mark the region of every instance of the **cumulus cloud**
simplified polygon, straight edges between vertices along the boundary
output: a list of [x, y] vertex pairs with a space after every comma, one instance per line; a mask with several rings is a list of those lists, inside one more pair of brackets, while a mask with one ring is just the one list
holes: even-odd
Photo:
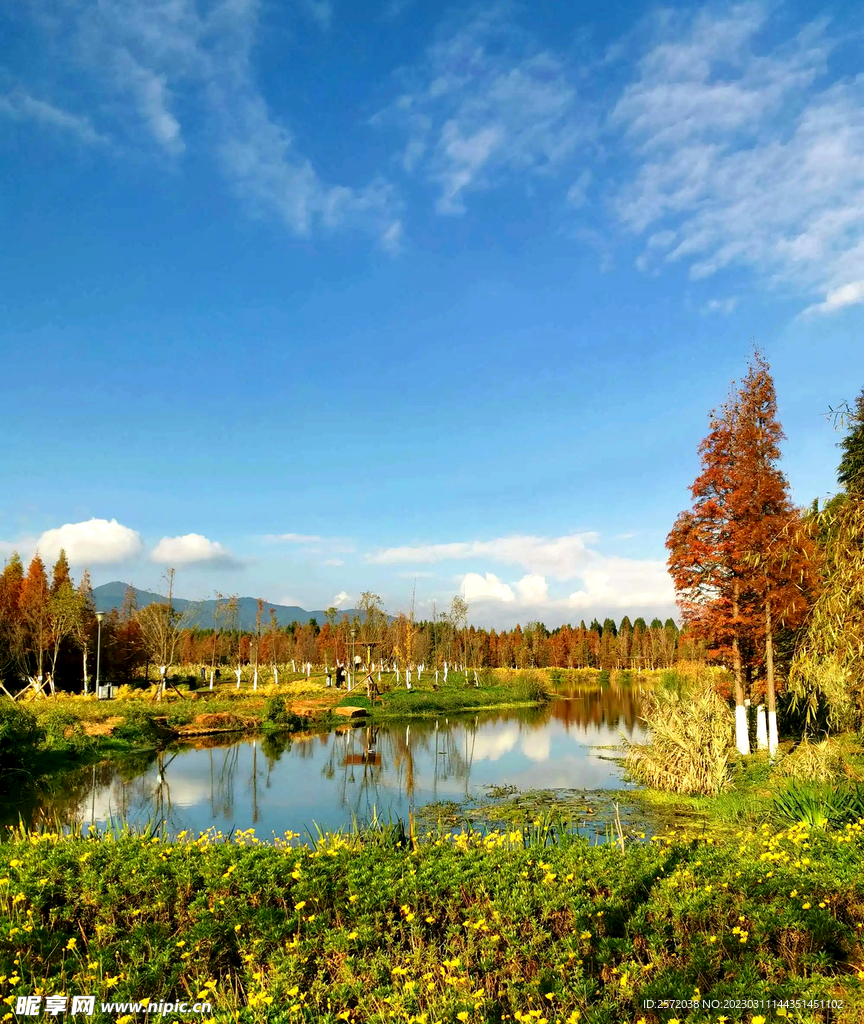
[[[583, 610], [590, 614], [621, 609], [670, 614], [675, 606], [674, 590], [664, 562], [660, 560], [627, 558], [605, 554], [597, 549], [598, 535], [592, 531], [554, 538], [518, 535], [485, 541], [453, 542], [388, 548], [367, 556], [367, 561], [374, 564], [426, 563], [447, 562], [461, 563], [482, 561], [514, 565], [525, 570], [517, 579], [507, 580], [498, 573], [471, 569], [460, 574], [460, 592], [482, 619], [503, 606], [522, 616], [547, 613], [563, 620], [570, 612]], [[555, 585], [556, 594], [550, 592], [550, 579]], [[570, 592], [560, 584], [570, 582]], [[572, 590], [573, 581], [580, 585]]]
[[237, 564], [232, 554], [219, 543], [212, 541], [200, 534], [191, 533], [186, 535], [173, 537], [163, 537], [151, 553], [151, 559], [156, 562], [168, 565], [217, 565], [223, 568], [233, 566]]
[[344, 590], [334, 596], [331, 603], [333, 607], [340, 608], [347, 607], [351, 605], [353, 598]]
[[637, 77], [625, 88], [608, 120], [637, 169], [617, 195], [616, 209], [625, 227], [646, 240], [639, 267], [657, 271], [665, 264], [685, 262], [693, 279], [704, 278], [733, 265], [751, 267], [770, 283], [821, 293], [827, 298], [810, 310], [826, 313], [863, 299], [859, 286], [864, 276], [864, 77], [860, 75], [826, 82], [829, 55], [835, 44], [822, 23], [813, 24], [765, 52], [761, 41], [770, 19], [770, 6], [749, 2], [738, 6], [657, 15], [655, 39], [637, 62]]
[[109, 520], [93, 518], [87, 521], [68, 524], [43, 532], [36, 542], [36, 546], [43, 558], [53, 560], [58, 556], [61, 549], [65, 550], [70, 563], [80, 565], [92, 565], [124, 562], [138, 555], [142, 549], [142, 542], [138, 532], [118, 523], [116, 519]]
[[559, 579], [572, 579], [585, 562], [588, 545], [598, 540], [595, 532], [584, 532], [553, 538], [547, 538], [528, 535], [517, 535], [485, 541], [476, 541], [393, 547], [369, 554], [365, 559], [372, 564], [397, 564], [409, 562], [424, 564], [448, 561], [483, 559], [524, 566], [533, 572]]

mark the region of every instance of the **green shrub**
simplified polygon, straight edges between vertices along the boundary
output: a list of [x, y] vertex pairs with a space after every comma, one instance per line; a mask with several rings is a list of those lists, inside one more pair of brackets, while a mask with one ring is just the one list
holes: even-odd
[[792, 778], [785, 791], [775, 795], [773, 808], [775, 817], [781, 822], [804, 823], [817, 828], [837, 827], [864, 818], [864, 790], [857, 785], [845, 785], [835, 786], [806, 783]]
[[609, 669], [603, 669], [599, 671], [597, 679], [597, 685], [604, 688], [609, 686], [611, 681], [611, 674]]
[[521, 699], [537, 703], [543, 703], [549, 701], [552, 696], [546, 687], [543, 677], [538, 672], [526, 670], [519, 673], [514, 681], [514, 689]]
[[265, 732], [293, 730], [299, 726], [301, 719], [288, 709], [284, 697], [278, 694], [273, 694], [267, 698], [262, 715], [262, 727]]
[[6, 699], [0, 699], [0, 789], [6, 790], [18, 782], [22, 774], [28, 774], [32, 771], [40, 743], [43, 737], [43, 732], [35, 716], [29, 711]]
[[47, 712], [40, 716], [39, 723], [44, 731], [44, 743], [46, 748], [53, 750], [83, 750], [93, 746], [93, 741], [85, 732], [82, 720], [69, 712], [54, 708], [50, 708]]

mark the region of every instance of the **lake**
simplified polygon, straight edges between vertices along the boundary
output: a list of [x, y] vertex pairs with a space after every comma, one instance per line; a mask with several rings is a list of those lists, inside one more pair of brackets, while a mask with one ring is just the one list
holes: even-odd
[[123, 759], [72, 772], [15, 812], [34, 824], [41, 820], [103, 826], [113, 820], [138, 826], [165, 821], [167, 832], [252, 829], [263, 839], [293, 831], [335, 830], [372, 817], [401, 818], [431, 805], [480, 801], [491, 787], [509, 787], [519, 791], [620, 789], [626, 787], [616, 760], [622, 739], [645, 740], [638, 722], [640, 690], [610, 688], [569, 692], [541, 708], [504, 709], [462, 716], [404, 720], [376, 725], [342, 725], [330, 731], [231, 740], [213, 737], [169, 748], [151, 757]]

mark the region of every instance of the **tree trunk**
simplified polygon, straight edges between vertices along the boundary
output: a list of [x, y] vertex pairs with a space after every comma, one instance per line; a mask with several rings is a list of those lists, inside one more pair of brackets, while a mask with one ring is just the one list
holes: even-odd
[[88, 689], [87, 658], [88, 654], [86, 646], [83, 649], [83, 672], [84, 696], [88, 695]]
[[738, 585], [737, 580], [734, 586], [732, 607], [734, 632], [732, 645], [733, 653], [733, 668], [735, 680], [735, 699], [736, 703], [735, 716], [736, 746], [738, 750], [742, 755], [750, 754], [746, 709], [744, 703], [744, 693], [742, 675], [742, 667], [738, 633]]
[[774, 670], [773, 629], [770, 591], [765, 605], [766, 623], [766, 696], [768, 720], [768, 743], [769, 755], [772, 759], [776, 754], [778, 747], [778, 735]]

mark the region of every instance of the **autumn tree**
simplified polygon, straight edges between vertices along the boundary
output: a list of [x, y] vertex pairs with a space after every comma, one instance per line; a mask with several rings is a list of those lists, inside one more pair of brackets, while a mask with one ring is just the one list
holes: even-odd
[[21, 588], [19, 600], [20, 615], [25, 637], [26, 649], [31, 656], [33, 669], [40, 691], [44, 674], [45, 656], [51, 640], [49, 615], [49, 588], [44, 564], [38, 553], [33, 556]]
[[773, 637], [777, 625], [803, 613], [806, 608], [806, 570], [808, 554], [802, 541], [790, 531], [798, 515], [789, 498], [787, 482], [778, 466], [783, 431], [776, 417], [776, 396], [768, 365], [757, 351], [739, 392], [732, 392], [720, 411], [712, 413], [708, 435], [700, 444], [702, 470], [691, 488], [693, 507], [679, 515], [667, 539], [669, 566], [684, 618], [696, 640], [703, 637], [719, 656], [732, 656], [736, 710], [736, 745], [741, 753], [749, 752], [745, 706], [744, 674], [756, 659], [765, 660], [772, 745], [776, 749], [776, 708], [774, 692]]
[[13, 671], [17, 676], [22, 669], [24, 661], [23, 631], [21, 626], [20, 597], [24, 576], [23, 564], [17, 552], [13, 552], [0, 575], [0, 679]]
[[792, 504], [787, 480], [779, 468], [781, 442], [785, 437], [777, 417], [776, 393], [768, 365], [757, 351], [740, 391], [736, 436], [735, 489], [733, 500], [736, 521], [737, 549], [743, 564], [739, 571], [749, 604], [761, 610], [762, 622], [754, 632], [764, 651], [769, 752], [773, 755], [778, 747], [775, 676], [774, 637], [779, 626], [798, 626], [808, 611], [812, 583], [813, 547], [804, 530], [800, 513]]

